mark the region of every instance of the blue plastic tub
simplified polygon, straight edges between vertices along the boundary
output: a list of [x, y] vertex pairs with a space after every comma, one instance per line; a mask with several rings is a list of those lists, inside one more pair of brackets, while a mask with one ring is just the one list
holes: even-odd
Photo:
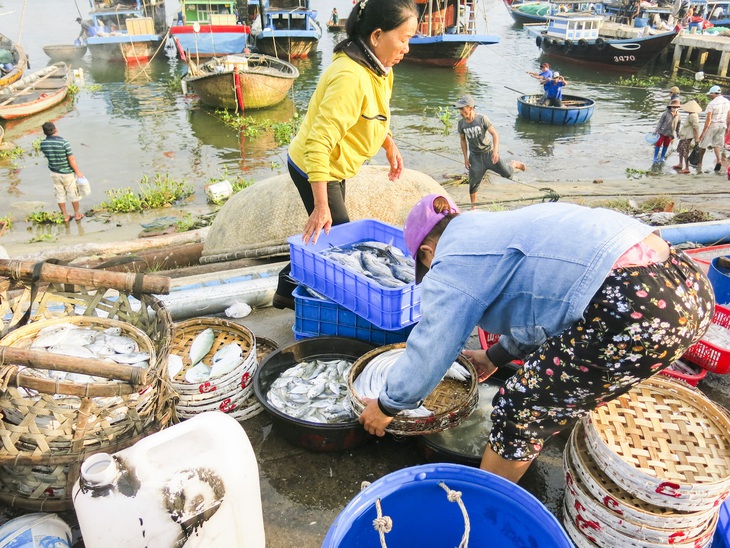
[[730, 548], [730, 500], [726, 500], [720, 509], [716, 531], [713, 540], [712, 548]]
[[723, 305], [730, 303], [730, 269], [728, 269], [718, 265], [718, 261], [721, 257], [716, 257], [711, 262], [707, 273], [708, 278], [712, 285], [714, 290], [717, 303]]
[[396, 288], [385, 288], [374, 281], [322, 256], [320, 252], [334, 246], [340, 246], [370, 240], [386, 243], [398, 247], [408, 256], [402, 229], [376, 220], [366, 219], [332, 227], [328, 235], [322, 234], [316, 244], [304, 245], [300, 235], [289, 238], [291, 261], [291, 276], [300, 283], [311, 288], [382, 329], [395, 330], [414, 324], [420, 319], [420, 287], [413, 283]]
[[392, 518], [392, 530], [384, 536], [389, 548], [437, 547], [459, 546], [464, 531], [464, 519], [457, 503], [448, 501], [446, 492], [438, 483], [443, 482], [449, 489], [462, 492], [462, 499], [470, 520], [470, 546], [510, 547], [529, 546], [544, 548], [573, 548], [572, 542], [558, 521], [539, 500], [521, 487], [493, 474], [463, 465], [442, 463], [417, 466], [400, 470], [379, 479], [355, 496], [335, 520], [324, 539], [323, 548], [371, 548], [379, 545], [379, 535], [372, 525], [377, 515], [375, 500], [380, 499], [383, 516]]
[[294, 332], [297, 339], [324, 335], [348, 337], [370, 342], [376, 345], [384, 345], [404, 342], [413, 328], [413, 325], [397, 330], [383, 330], [353, 312], [328, 299], [324, 300], [312, 296], [300, 285], [293, 293], [295, 304], [295, 319]]

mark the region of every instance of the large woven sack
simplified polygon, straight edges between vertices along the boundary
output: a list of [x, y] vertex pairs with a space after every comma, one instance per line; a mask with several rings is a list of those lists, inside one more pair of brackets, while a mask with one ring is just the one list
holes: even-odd
[[[201, 263], [211, 263], [249, 257], [265, 257], [288, 254], [287, 237], [301, 233], [308, 217], [296, 188], [288, 173], [260, 181], [238, 193], [228, 200], [216, 217], [205, 240]], [[431, 193], [445, 193], [444, 189], [433, 178], [418, 171], [406, 169], [397, 181], [389, 181], [387, 166], [364, 166], [358, 174], [346, 182], [346, 203], [351, 220], [371, 218], [401, 227], [413, 205], [422, 197]]]

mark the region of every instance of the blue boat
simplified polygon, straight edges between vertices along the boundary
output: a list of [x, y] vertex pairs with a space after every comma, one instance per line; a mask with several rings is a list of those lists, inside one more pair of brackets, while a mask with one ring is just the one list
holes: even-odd
[[558, 107], [539, 105], [543, 95], [538, 94], [536, 95], [524, 95], [518, 98], [518, 115], [533, 122], [557, 125], [571, 125], [582, 124], [590, 119], [594, 111], [595, 101], [591, 99], [576, 96], [564, 95], [562, 101], [564, 106]]
[[316, 18], [317, 12], [311, 9], [309, 0], [248, 0], [248, 6], [249, 18], [251, 22], [251, 36], [256, 52], [285, 59], [306, 58], [315, 50], [322, 35], [322, 28]]

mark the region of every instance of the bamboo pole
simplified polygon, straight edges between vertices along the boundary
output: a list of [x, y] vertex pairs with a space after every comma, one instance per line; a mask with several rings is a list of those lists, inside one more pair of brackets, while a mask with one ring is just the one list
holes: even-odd
[[95, 359], [81, 358], [42, 351], [16, 348], [9, 346], [0, 345], [0, 365], [20, 365], [45, 370], [54, 370], [102, 377], [113, 380], [118, 380], [137, 385], [143, 385], [147, 383], [147, 371], [143, 368]]
[[[135, 283], [137, 275], [130, 273], [123, 273], [56, 265], [45, 263], [41, 266], [40, 281], [50, 283], [63, 283], [88, 286], [96, 288], [106, 288], [131, 293], [135, 293]], [[31, 280], [36, 262], [0, 259], [0, 276], [5, 276], [17, 280]], [[142, 293], [161, 294], [168, 294], [170, 290], [170, 277], [143, 275], [139, 289]]]

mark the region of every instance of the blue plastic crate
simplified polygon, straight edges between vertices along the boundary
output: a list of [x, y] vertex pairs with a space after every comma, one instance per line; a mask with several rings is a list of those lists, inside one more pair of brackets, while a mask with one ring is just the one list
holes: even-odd
[[396, 330], [387, 330], [381, 329], [353, 312], [328, 299], [324, 300], [313, 297], [302, 287], [298, 287], [293, 293], [295, 304], [295, 324], [293, 328], [296, 340], [322, 335], [339, 336], [353, 338], [369, 342], [376, 345], [384, 345], [404, 342], [412, 330], [414, 325]]
[[366, 219], [332, 227], [328, 235], [322, 234], [316, 244], [304, 245], [299, 235], [289, 238], [291, 261], [291, 276], [300, 283], [311, 288], [382, 329], [395, 330], [414, 324], [420, 319], [420, 287], [414, 283], [395, 288], [385, 288], [374, 281], [322, 256], [320, 252], [334, 246], [342, 246], [367, 240], [372, 240], [392, 245], [409, 255], [405, 243], [402, 229], [376, 220]]

